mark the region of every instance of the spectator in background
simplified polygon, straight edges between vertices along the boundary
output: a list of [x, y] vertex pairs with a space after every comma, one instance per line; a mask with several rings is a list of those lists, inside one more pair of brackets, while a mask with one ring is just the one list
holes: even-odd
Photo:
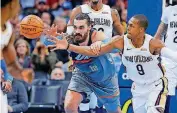
[[24, 85], [19, 81], [15, 79], [14, 79], [12, 83], [12, 91], [7, 94], [8, 102], [8, 112], [11, 113], [18, 113], [25, 112], [28, 108], [28, 99], [26, 90]]
[[18, 61], [20, 63], [23, 68], [32, 68], [32, 66], [30, 54], [30, 48], [28, 42], [23, 39], [18, 39], [15, 43], [15, 47], [17, 55]]
[[36, 7], [38, 14], [36, 15], [41, 16], [42, 13], [46, 11], [48, 11], [49, 7], [46, 3], [46, 0], [36, 0]]
[[123, 9], [125, 10], [122, 10], [121, 15], [121, 22], [124, 28], [125, 33], [127, 30], [127, 9]]
[[67, 22], [66, 24], [66, 19], [61, 17], [56, 17], [54, 21], [54, 24], [57, 25], [57, 32], [59, 33], [66, 32]]
[[106, 0], [102, 0], [103, 4], [109, 5], [108, 4], [108, 2], [110, 1]]
[[114, 6], [112, 8], [116, 9], [118, 12], [120, 16], [122, 11], [123, 10], [125, 9], [125, 5], [123, 0], [116, 0], [116, 2]]
[[42, 11], [41, 18], [42, 19], [44, 23], [46, 23], [50, 26], [51, 26], [54, 20], [54, 16], [49, 12], [45, 12], [47, 11], [43, 12]]
[[48, 5], [50, 9], [56, 9], [58, 6], [58, 1], [60, 0], [47, 0], [47, 5]]
[[67, 1], [65, 1], [62, 5], [63, 11], [64, 12], [60, 15], [65, 18], [68, 24], [68, 22], [70, 17], [70, 13], [71, 13], [73, 7], [72, 6], [71, 2]]
[[51, 80], [64, 80], [65, 78], [64, 72], [61, 68], [57, 67], [53, 69], [51, 73]]
[[[42, 78], [47, 79], [47, 76], [43, 76], [43, 75], [47, 75], [47, 74], [51, 73], [52, 69], [56, 66], [55, 65], [58, 61], [57, 56], [56, 58], [56, 54], [55, 52], [51, 52], [49, 53], [47, 48], [40, 42], [38, 41], [36, 44], [36, 45], [32, 54], [32, 64], [34, 65], [35, 77], [36, 78], [40, 78], [38, 79]], [[36, 72], [40, 72], [45, 73], [41, 76], [36, 75]]]
[[83, 4], [89, 4], [90, 1], [88, 0], [83, 0], [82, 3]]

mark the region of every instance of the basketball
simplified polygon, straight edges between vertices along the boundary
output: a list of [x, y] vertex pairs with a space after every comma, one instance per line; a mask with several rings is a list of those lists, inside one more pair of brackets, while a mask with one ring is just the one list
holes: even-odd
[[29, 15], [24, 18], [22, 20], [20, 24], [20, 34], [25, 36], [27, 38], [31, 39], [38, 38], [41, 34], [43, 31], [44, 26], [43, 21], [37, 16], [33, 15]]

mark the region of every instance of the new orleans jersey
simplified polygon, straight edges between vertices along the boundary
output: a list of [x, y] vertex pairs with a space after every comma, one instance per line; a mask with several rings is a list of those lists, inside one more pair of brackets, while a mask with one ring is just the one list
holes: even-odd
[[103, 31], [107, 37], [111, 38], [112, 36], [112, 32], [113, 28], [112, 26], [113, 22], [111, 14], [111, 9], [108, 5], [104, 5], [104, 3], [102, 8], [103, 9], [101, 9], [98, 11], [93, 10], [88, 4], [83, 4], [85, 5], [81, 5], [81, 9], [82, 13], [84, 13], [88, 14], [91, 19], [94, 23], [93, 29], [94, 28], [99, 31]]
[[147, 34], [145, 36], [144, 44], [139, 48], [135, 48], [132, 43], [131, 41], [132, 40], [127, 38], [127, 35], [124, 35], [124, 49], [122, 57], [122, 61], [124, 65], [125, 65], [127, 69], [127, 73], [130, 79], [134, 81], [135, 83], [140, 84], [148, 84], [160, 79], [164, 74], [159, 60], [159, 55], [153, 55], [150, 53], [149, 46], [150, 41], [153, 37]]

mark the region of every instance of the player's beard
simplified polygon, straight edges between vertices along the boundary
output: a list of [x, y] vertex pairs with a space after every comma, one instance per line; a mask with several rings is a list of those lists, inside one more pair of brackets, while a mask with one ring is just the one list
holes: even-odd
[[[83, 43], [85, 40], [86, 42], [86, 40], [88, 36], [88, 32], [87, 32], [83, 35], [79, 33], [74, 34], [74, 42], [77, 43]], [[80, 38], [77, 38], [77, 36], [80, 36]]]
[[91, 0], [91, 2], [95, 5], [97, 5], [99, 1], [100, 0]]

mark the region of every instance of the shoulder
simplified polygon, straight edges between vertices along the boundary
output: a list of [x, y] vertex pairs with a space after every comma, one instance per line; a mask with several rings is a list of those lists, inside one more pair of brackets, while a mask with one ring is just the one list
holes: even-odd
[[81, 12], [81, 6], [79, 6], [75, 7], [72, 11], [73, 12], [79, 12], [77, 11]]
[[71, 13], [71, 16], [74, 16], [78, 14], [79, 13], [81, 13], [81, 6], [78, 6], [74, 8]]

